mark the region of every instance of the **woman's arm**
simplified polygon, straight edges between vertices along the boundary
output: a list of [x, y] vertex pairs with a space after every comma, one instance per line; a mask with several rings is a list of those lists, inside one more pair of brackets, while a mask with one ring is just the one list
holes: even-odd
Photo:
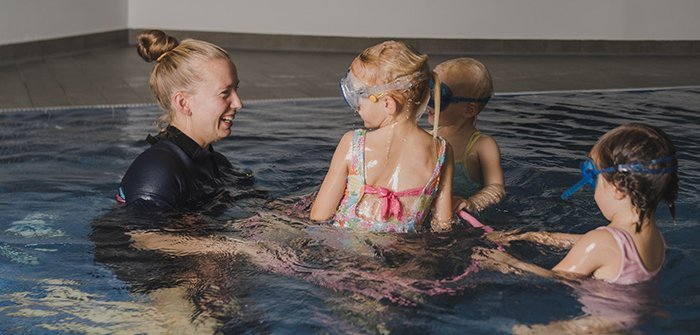
[[172, 151], [158, 149], [151, 147], [136, 158], [126, 172], [119, 186], [121, 194], [127, 205], [136, 204], [147, 207], [170, 208], [176, 208], [180, 203], [187, 196], [184, 179], [186, 175], [181, 163]]
[[335, 213], [342, 198], [345, 190], [348, 173], [348, 162], [353, 134], [352, 130], [343, 136], [340, 141], [333, 156], [329, 169], [322, 183], [311, 208], [310, 219], [317, 221], [325, 221], [331, 219]]

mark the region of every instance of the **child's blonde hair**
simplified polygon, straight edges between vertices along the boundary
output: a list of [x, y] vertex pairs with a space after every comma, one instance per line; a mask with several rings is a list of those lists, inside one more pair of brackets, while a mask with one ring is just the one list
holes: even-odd
[[[598, 170], [623, 164], [641, 163], [645, 169], [670, 169], [670, 172], [662, 173], [637, 173], [627, 170], [602, 173], [603, 178], [620, 191], [630, 197], [632, 203], [639, 212], [639, 221], [636, 225], [636, 231], [639, 232], [644, 221], [652, 217], [659, 202], [663, 199], [668, 205], [673, 219], [675, 220], [675, 209], [674, 205], [678, 191], [678, 177], [675, 167], [677, 166], [676, 149], [667, 134], [657, 127], [639, 123], [629, 123], [618, 127], [604, 134], [597, 142], [591, 150], [591, 155], [594, 159]], [[653, 164], [647, 162], [669, 157], [661, 163]]]
[[432, 76], [428, 61], [428, 56], [420, 53], [411, 46], [400, 41], [386, 41], [366, 49], [356, 57], [351, 65], [351, 70], [356, 77], [361, 79], [367, 84], [373, 86], [390, 83], [401, 77], [412, 76], [412, 84], [409, 89], [402, 91], [386, 92], [397, 101], [399, 111], [405, 108], [414, 116], [418, 109], [417, 107], [429, 97], [429, 80]]
[[[472, 58], [464, 57], [462, 58], [450, 59], [436, 66], [435, 70], [450, 74], [451, 88], [456, 95], [464, 94], [458, 92], [468, 92], [467, 98], [480, 99], [492, 98], [494, 94], [494, 89], [491, 75], [487, 67], [479, 61]], [[479, 102], [480, 110], [485, 107], [486, 102]]]
[[162, 130], [170, 124], [173, 118], [172, 113], [171, 98], [173, 94], [179, 91], [190, 92], [194, 85], [201, 80], [197, 67], [201, 62], [216, 59], [225, 59], [230, 61], [228, 53], [222, 48], [208, 42], [191, 39], [186, 39], [181, 42], [159, 30], [142, 31], [137, 38], [138, 42], [137, 49], [138, 54], [147, 62], [156, 62], [150, 77], [150, 86], [152, 93], [165, 113], [157, 121], [158, 127]]

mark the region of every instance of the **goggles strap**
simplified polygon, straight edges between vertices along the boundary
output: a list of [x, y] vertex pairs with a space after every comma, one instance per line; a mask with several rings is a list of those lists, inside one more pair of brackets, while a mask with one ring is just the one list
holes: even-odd
[[605, 169], [606, 170], [611, 169], [611, 171], [616, 171], [634, 173], [660, 174], [676, 172], [677, 170], [677, 164], [663, 168], [654, 169], [650, 169], [649, 166], [654, 165], [658, 165], [666, 163], [671, 162], [675, 159], [675, 156], [667, 156], [660, 158], [656, 159], [646, 162], [625, 164], [621, 164]]
[[562, 200], [567, 200], [575, 193], [580, 189], [586, 184], [587, 184], [589, 179], [587, 176], [586, 178], [582, 178], [581, 180], [571, 187], [562, 193], [562, 195], [560, 196]]

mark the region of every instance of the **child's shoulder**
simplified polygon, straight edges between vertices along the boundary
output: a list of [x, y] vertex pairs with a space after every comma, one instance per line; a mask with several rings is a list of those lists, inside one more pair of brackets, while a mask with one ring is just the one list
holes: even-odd
[[494, 137], [491, 136], [482, 132], [479, 136], [474, 145], [478, 148], [483, 148], [487, 149], [498, 148], [498, 144]]
[[344, 152], [348, 150], [352, 147], [352, 143], [355, 136], [355, 133], [362, 129], [358, 129], [356, 130], [352, 130], [348, 131], [343, 135], [339, 141], [337, 146], [336, 147], [336, 151], [339, 151]]
[[341, 138], [341, 142], [346, 141], [351, 141], [357, 133], [357, 135], [362, 135], [367, 132], [366, 131], [365, 129], [359, 128], [361, 129], [356, 129], [350, 130], [343, 134], [343, 135]]
[[[424, 130], [421, 134], [421, 139], [422, 143], [424, 143], [426, 147], [430, 147], [434, 150], [442, 150], [443, 146], [446, 149], [451, 149], [451, 147], [448, 140], [441, 136], [433, 136], [433, 134]], [[452, 150], [447, 150], [450, 151]]]
[[601, 267], [619, 258], [619, 250], [613, 236], [608, 231], [601, 229], [594, 229], [582, 235], [575, 243], [563, 261], [558, 266], [562, 265], [564, 269], [581, 262], [588, 264], [587, 266], [583, 266], [580, 270], [585, 272], [584, 268], [589, 266], [591, 271], [595, 271]]
[[497, 142], [492, 136], [482, 133], [469, 150], [469, 153], [475, 153], [481, 160], [496, 161], [500, 159], [500, 148]]
[[611, 228], [603, 227], [599, 227], [599, 228], [591, 230], [587, 232], [583, 235], [579, 241], [584, 244], [588, 244], [595, 243], [605, 245], [612, 245], [617, 243], [613, 235], [609, 230]]

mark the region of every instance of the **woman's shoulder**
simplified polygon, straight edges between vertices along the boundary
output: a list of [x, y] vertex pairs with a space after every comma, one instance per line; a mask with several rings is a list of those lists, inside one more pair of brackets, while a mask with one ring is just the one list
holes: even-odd
[[125, 176], [140, 179], [138, 176], [145, 178], [157, 178], [159, 179], [166, 178], [170, 175], [181, 173], [185, 167], [184, 161], [186, 154], [173, 143], [166, 141], [160, 141], [148, 148], [136, 158], [128, 169]]
[[166, 166], [171, 165], [178, 161], [181, 161], [187, 154], [173, 142], [166, 140], [161, 140], [148, 148], [137, 157], [134, 162], [156, 166]]
[[183, 164], [173, 150], [163, 145], [161, 141], [148, 148], [135, 159], [127, 170], [120, 183], [120, 188], [124, 195], [126, 204], [141, 200], [156, 204], [158, 206], [175, 207], [178, 197], [182, 188], [181, 182], [183, 174]]

